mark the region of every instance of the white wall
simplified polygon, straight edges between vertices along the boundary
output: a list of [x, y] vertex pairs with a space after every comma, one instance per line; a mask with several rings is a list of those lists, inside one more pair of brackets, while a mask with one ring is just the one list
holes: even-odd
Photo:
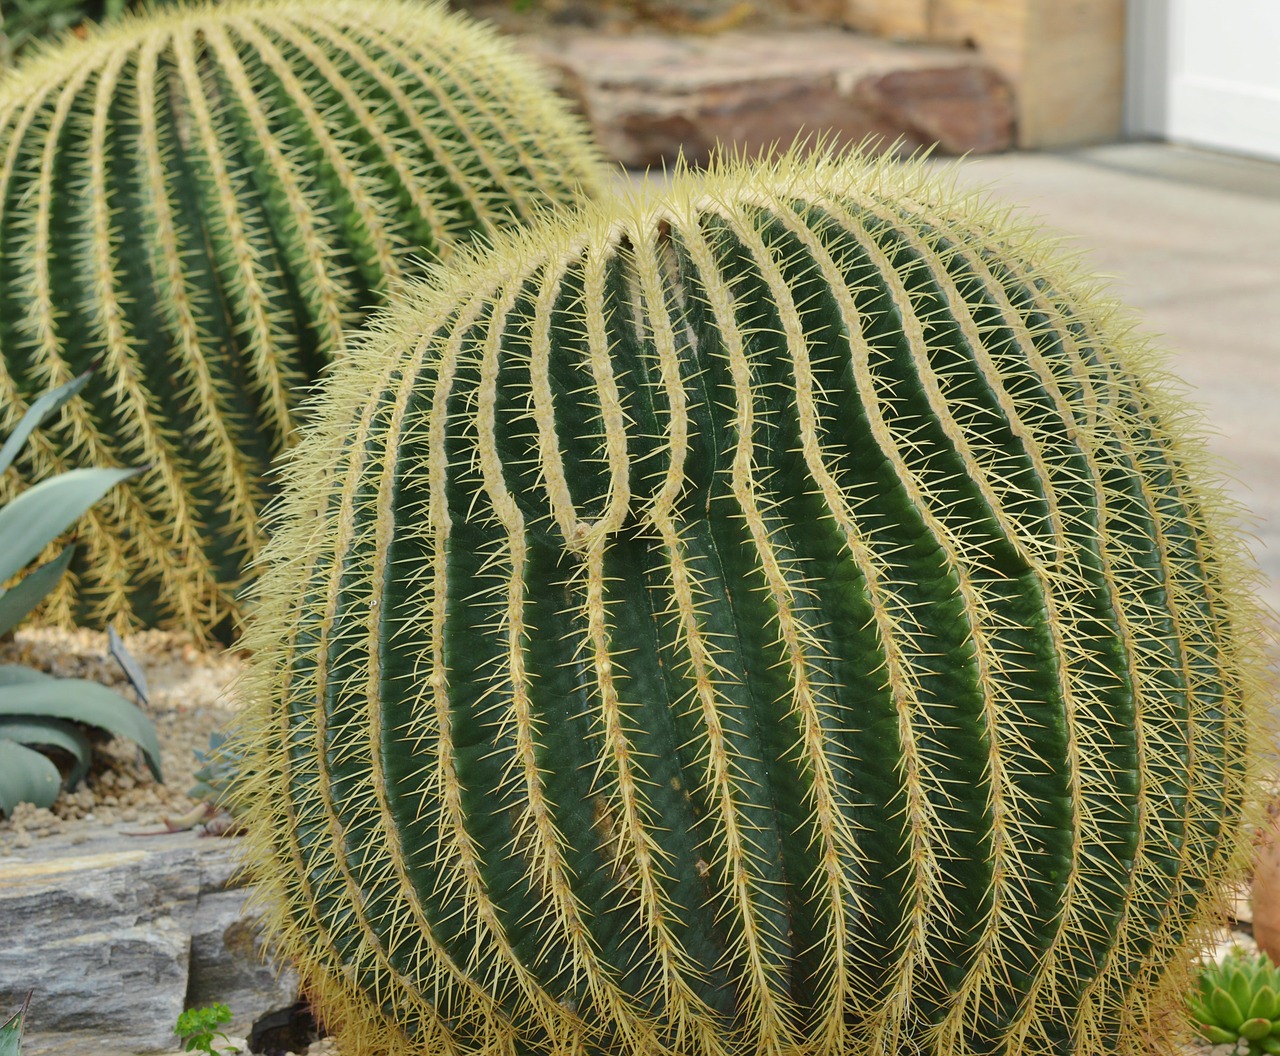
[[1280, 159], [1280, 2], [1276, 0], [1129, 0], [1129, 68], [1126, 119], [1130, 133], [1162, 136], [1180, 142], [1271, 158]]

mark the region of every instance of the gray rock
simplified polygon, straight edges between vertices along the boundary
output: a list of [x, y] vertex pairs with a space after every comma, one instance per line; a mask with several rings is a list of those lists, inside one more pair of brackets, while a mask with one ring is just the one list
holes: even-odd
[[267, 1012], [289, 1006], [297, 1000], [298, 984], [296, 974], [290, 970], [282, 973], [277, 965], [267, 961], [260, 928], [260, 913], [246, 905], [249, 891], [240, 889], [207, 892], [200, 898], [191, 927], [190, 964], [186, 1002], [187, 1007], [198, 1007], [220, 1002], [228, 1005], [235, 1017], [227, 1032], [247, 1036], [254, 1020]]
[[236, 1017], [228, 1033], [245, 1035], [256, 1017], [297, 1000], [296, 977], [263, 963], [257, 914], [244, 911], [248, 891], [236, 878], [235, 839], [202, 838], [190, 833], [132, 838], [111, 827], [73, 837], [49, 836], [0, 861], [0, 1015], [17, 1008], [28, 989], [34, 989], [24, 1041], [24, 1056], [110, 1056], [174, 1051], [178, 1040], [171, 1030], [182, 1009], [220, 1001], [230, 1006]]

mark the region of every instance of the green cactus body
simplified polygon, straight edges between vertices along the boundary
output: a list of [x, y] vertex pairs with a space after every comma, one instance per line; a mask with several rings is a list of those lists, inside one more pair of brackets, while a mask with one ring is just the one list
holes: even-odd
[[255, 654], [244, 728], [251, 861], [280, 942], [350, 1053], [673, 1053], [678, 1056], [1169, 1052], [1190, 953], [1239, 858], [1240, 827], [1253, 797], [1258, 621], [1244, 592], [1245, 566], [1189, 461], [1182, 410], [1155, 379], [1150, 356], [1094, 292], [1027, 232], [915, 169], [848, 159], [787, 160], [761, 171], [730, 165], [705, 180], [682, 174], [661, 194], [602, 207], [462, 259], [382, 317], [327, 387], [314, 428], [297, 451], [248, 640]]
[[77, 573], [47, 610], [51, 619], [163, 623], [205, 632], [239, 611], [235, 593], [260, 545], [259, 510], [272, 487], [267, 467], [292, 438], [303, 392], [344, 345], [343, 334], [393, 287], [464, 242], [598, 192], [607, 178], [581, 131], [529, 64], [481, 24], [411, 0], [252, 0], [158, 12], [60, 45], [6, 77], [0, 89], [0, 401], [10, 429], [33, 396], [102, 360], [93, 385], [71, 409], [64, 431], [44, 437], [29, 469], [34, 478], [77, 464], [152, 466], [147, 481], [87, 518]]

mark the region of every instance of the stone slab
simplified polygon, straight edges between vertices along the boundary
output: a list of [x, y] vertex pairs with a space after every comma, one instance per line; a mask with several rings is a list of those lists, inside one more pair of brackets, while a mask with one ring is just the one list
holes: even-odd
[[693, 164], [705, 163], [718, 143], [753, 156], [808, 136], [852, 144], [874, 136], [885, 147], [897, 142], [903, 154], [933, 145], [947, 154], [984, 153], [1009, 149], [1015, 138], [1013, 95], [1005, 79], [963, 48], [905, 46], [831, 29], [763, 33], [736, 31], [707, 36], [683, 36], [654, 33], [608, 34], [567, 32], [526, 38], [521, 42], [549, 67], [561, 90], [587, 118], [607, 156], [635, 169], [672, 163], [680, 153]]
[[177, 1039], [171, 1030], [182, 1009], [221, 1001], [236, 1015], [227, 1032], [245, 1036], [255, 1018], [296, 1001], [297, 979], [263, 962], [258, 916], [244, 905], [249, 892], [238, 880], [235, 841], [183, 833], [144, 837], [126, 836], [127, 824], [73, 837], [46, 837], [15, 855], [0, 858], [0, 1010], [17, 1008], [28, 989], [34, 990], [24, 1041], [24, 1056], [120, 1056], [173, 1051]]

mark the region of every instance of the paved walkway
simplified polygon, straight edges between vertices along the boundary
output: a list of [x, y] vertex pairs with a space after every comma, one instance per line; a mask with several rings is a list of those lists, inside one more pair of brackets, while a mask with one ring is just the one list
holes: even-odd
[[1147, 329], [1172, 353], [1171, 368], [1189, 383], [1191, 398], [1205, 410], [1211, 450], [1225, 460], [1231, 491], [1253, 515], [1254, 549], [1264, 575], [1263, 596], [1272, 609], [1280, 613], [1280, 165], [1161, 144], [1132, 143], [1058, 154], [1018, 153], [968, 159], [962, 163], [962, 181], [991, 186], [992, 193], [1025, 206], [1088, 253], [1099, 272], [1112, 277], [1121, 298], [1141, 312]]

